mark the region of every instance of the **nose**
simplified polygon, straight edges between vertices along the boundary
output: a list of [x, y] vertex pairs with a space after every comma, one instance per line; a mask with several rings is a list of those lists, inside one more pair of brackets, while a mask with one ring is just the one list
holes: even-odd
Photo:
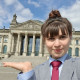
[[56, 39], [54, 43], [55, 48], [56, 47], [60, 47], [60, 40], [58, 39]]

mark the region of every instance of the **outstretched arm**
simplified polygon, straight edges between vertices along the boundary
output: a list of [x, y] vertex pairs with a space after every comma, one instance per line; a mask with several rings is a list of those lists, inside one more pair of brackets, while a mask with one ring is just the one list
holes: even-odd
[[11, 67], [15, 69], [19, 70], [24, 73], [24, 72], [28, 72], [28, 71], [32, 70], [32, 64], [29, 62], [3, 62], [3, 66], [6, 67]]
[[36, 80], [35, 74], [33, 69], [32, 71], [32, 64], [29, 62], [3, 62], [3, 66], [6, 67], [11, 67], [15, 69], [19, 70], [24, 73], [19, 73], [17, 79], [20, 80]]

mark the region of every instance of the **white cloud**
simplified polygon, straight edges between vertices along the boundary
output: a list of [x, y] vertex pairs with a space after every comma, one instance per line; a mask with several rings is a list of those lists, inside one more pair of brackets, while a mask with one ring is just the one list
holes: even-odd
[[15, 11], [19, 11], [25, 8], [24, 7], [21, 3], [20, 3], [18, 2], [14, 5]]
[[3, 28], [5, 22], [6, 24], [7, 22], [6, 18], [8, 15], [6, 10], [5, 10], [1, 4], [0, 5], [0, 28]]
[[80, 28], [80, 0], [76, 0], [75, 4], [72, 5], [72, 6], [64, 8], [65, 7], [61, 8], [60, 7], [60, 11], [63, 17], [67, 17], [72, 23], [72, 24], [75, 29], [76, 30], [80, 30], [79, 26]]
[[[21, 3], [17, 2], [15, 6], [13, 7], [15, 7], [15, 11], [17, 15], [17, 21], [19, 22], [23, 22], [29, 19], [32, 19], [33, 17], [33, 15], [30, 9], [28, 8], [24, 8], [24, 7]], [[18, 6], [18, 7], [17, 8], [17, 6]]]
[[24, 17], [25, 16], [29, 17], [29, 18], [33, 16], [33, 15], [29, 9], [28, 7], [27, 9], [23, 9], [21, 13]]
[[21, 11], [20, 15], [18, 12], [17, 21], [19, 22], [23, 22], [32, 18], [33, 16], [33, 15], [29, 9], [28, 8], [26, 9], [21, 10]]
[[[0, 0], [0, 28], [3, 26], [7, 27], [4, 25], [5, 22], [5, 24], [8, 23], [8, 24], [12, 22], [11, 21], [13, 17], [13, 16], [16, 12], [17, 16], [17, 21], [19, 22], [23, 22], [29, 20], [27, 19], [32, 19], [33, 18], [33, 14], [29, 8], [25, 8], [18, 0], [2, 0], [5, 2], [4, 5], [2, 1], [2, 4]], [[6, 26], [8, 27], [10, 26]], [[10, 1], [10, 2], [9, 3], [9, 1]]]
[[7, 5], [11, 5], [15, 3], [17, 1], [15, 0], [4, 0], [4, 3]]
[[0, 18], [5, 18], [6, 14], [6, 10], [3, 9], [3, 6], [0, 5]]
[[38, 3], [34, 1], [28, 0], [28, 4], [31, 4], [35, 6], [36, 7], [40, 7], [39, 3]]

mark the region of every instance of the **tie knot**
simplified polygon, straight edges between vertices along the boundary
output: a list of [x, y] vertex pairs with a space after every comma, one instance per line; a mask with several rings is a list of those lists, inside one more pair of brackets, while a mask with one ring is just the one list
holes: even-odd
[[51, 65], [54, 67], [59, 67], [60, 66], [62, 62], [60, 61], [55, 61], [51, 62]]

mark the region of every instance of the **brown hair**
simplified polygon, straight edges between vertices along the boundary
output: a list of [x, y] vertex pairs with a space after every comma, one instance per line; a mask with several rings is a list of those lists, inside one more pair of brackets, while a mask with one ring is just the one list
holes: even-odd
[[41, 32], [43, 37], [49, 37], [49, 33], [51, 38], [52, 37], [59, 35], [59, 28], [61, 30], [62, 34], [62, 35], [66, 35], [66, 33], [70, 35], [68, 36], [72, 35], [72, 26], [70, 22], [67, 18], [63, 18], [58, 10], [53, 10], [55, 11], [52, 10], [49, 15], [49, 17], [42, 26], [41, 28]]

